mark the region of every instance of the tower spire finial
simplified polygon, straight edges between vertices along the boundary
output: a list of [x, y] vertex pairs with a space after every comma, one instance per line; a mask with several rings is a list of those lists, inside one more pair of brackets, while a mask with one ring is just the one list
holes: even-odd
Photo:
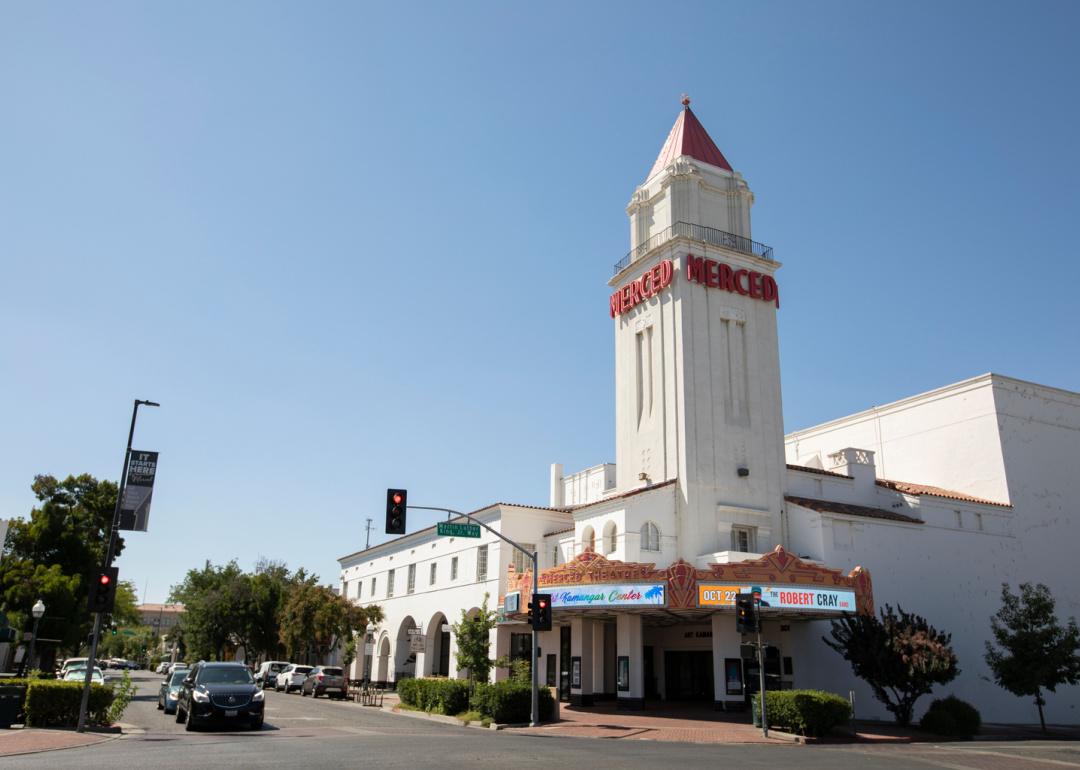
[[689, 96], [685, 93], [683, 93], [681, 99], [681, 104], [686, 108], [688, 108], [691, 102]]

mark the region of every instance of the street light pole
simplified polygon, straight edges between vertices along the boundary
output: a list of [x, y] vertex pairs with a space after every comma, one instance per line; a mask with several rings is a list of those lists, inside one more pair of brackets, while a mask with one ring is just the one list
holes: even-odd
[[[140, 405], [159, 407], [159, 403], [136, 399], [134, 404], [127, 443], [113, 516], [108, 536], [106, 553], [104, 563], [104, 569], [110, 569], [114, 555], [122, 500], [126, 484], [126, 480], [138, 409]], [[95, 613], [95, 619], [81, 701], [77, 732], [85, 732], [93, 669], [95, 663], [101, 628], [102, 613]]]
[[[446, 508], [408, 505], [408, 509], [429, 510], [438, 511], [465, 518], [485, 529], [525, 555], [532, 562], [533, 576], [533, 597], [538, 591], [538, 555], [536, 551], [529, 551], [519, 544], [511, 540], [483, 522], [469, 514]], [[537, 726], [540, 722], [539, 716], [538, 675], [538, 631], [533, 627], [532, 634], [532, 654], [531, 669], [532, 673], [530, 726]]]
[[26, 663], [23, 667], [24, 672], [28, 666], [33, 667], [33, 661], [36, 638], [38, 630], [38, 625], [41, 618], [45, 612], [45, 606], [40, 598], [39, 598], [32, 608], [32, 614], [34, 618], [33, 630]]

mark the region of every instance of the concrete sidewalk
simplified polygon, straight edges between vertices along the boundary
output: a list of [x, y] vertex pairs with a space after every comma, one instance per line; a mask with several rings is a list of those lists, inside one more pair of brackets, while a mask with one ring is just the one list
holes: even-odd
[[0, 729], [0, 756], [6, 756], [33, 753], [86, 746], [115, 739], [119, 734], [95, 733], [91, 732], [79, 733], [73, 730], [17, 727], [6, 729]]

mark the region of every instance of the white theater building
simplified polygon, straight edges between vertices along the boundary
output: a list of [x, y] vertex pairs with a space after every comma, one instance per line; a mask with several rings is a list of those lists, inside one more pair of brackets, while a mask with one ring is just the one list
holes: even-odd
[[[686, 105], [648, 175], [629, 203], [631, 252], [616, 265], [606, 312], [615, 330], [616, 462], [569, 474], [553, 465], [548, 507], [496, 503], [472, 513], [508, 538], [537, 548], [541, 591], [553, 594], [554, 629], [540, 636], [540, 677], [565, 699], [584, 706], [608, 698], [627, 708], [663, 708], [668, 701], [703, 700], [724, 709], [742, 706], [759, 679], [756, 666], [735, 627], [733, 595], [756, 585], [764, 590], [767, 687], [855, 691], [858, 716], [888, 716], [841, 658], [821, 642], [831, 617], [897, 603], [952, 633], [962, 675], [941, 690], [977, 704], [987, 721], [1035, 721], [1034, 706], [990, 684], [982, 655], [1003, 582], [1042, 581], [1054, 590], [1060, 615], [1080, 614], [1080, 579], [1071, 557], [1080, 532], [1080, 394], [988, 374], [784, 436], [776, 316], [787, 291], [771, 249], [750, 239], [753, 194]], [[340, 558], [342, 592], [358, 604], [378, 603], [386, 614], [350, 675], [386, 683], [409, 676], [458, 676], [450, 624], [489, 595], [502, 620], [492, 635], [493, 656], [529, 657], [529, 631], [523, 616], [532, 580], [520, 555], [485, 531], [480, 539], [441, 537], [431, 527]], [[1048, 720], [1080, 723], [1080, 688], [1065, 688], [1049, 698]]]

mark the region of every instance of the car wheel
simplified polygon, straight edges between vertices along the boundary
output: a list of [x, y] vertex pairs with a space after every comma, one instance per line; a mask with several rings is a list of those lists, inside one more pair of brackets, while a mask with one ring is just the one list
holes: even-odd
[[306, 689], [302, 686], [301, 685], [300, 692], [301, 697], [306, 697], [307, 693], [306, 694]]
[[161, 701], [160, 696], [157, 703], [157, 709], [160, 710], [164, 710], [164, 706]]
[[176, 723], [180, 724], [184, 723], [185, 719], [185, 715], [183, 711], [178, 706], [176, 711], [176, 715], [175, 719]]
[[194, 721], [189, 714], [185, 722], [185, 730], [188, 732], [192, 732], [196, 730], [196, 727]]

